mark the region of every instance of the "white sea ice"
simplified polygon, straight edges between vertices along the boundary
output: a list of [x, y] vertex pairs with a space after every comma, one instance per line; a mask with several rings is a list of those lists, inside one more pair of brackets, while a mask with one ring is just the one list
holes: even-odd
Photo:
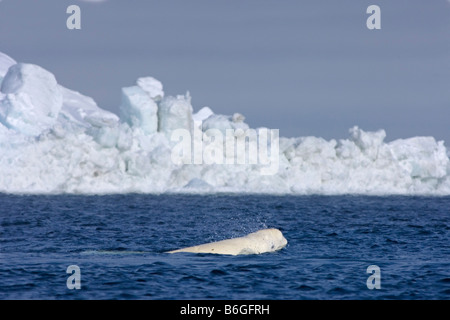
[[1, 86], [2, 80], [3, 78], [6, 74], [8, 70], [12, 65], [16, 64], [16, 61], [7, 55], [1, 52], [0, 53], [0, 88]]
[[121, 119], [132, 127], [141, 128], [145, 134], [150, 135], [156, 132], [158, 128], [158, 107], [155, 101], [139, 86], [133, 86], [131, 87], [122, 88], [122, 103], [120, 107], [121, 115]]
[[215, 113], [208, 107], [203, 107], [196, 113], [192, 115], [193, 121], [198, 123], [201, 122], [202, 122]]
[[191, 98], [189, 94], [183, 95], [179, 95], [175, 97], [169, 96], [164, 98], [160, 103], [158, 107], [158, 131], [165, 133], [169, 140], [173, 131], [173, 130], [180, 129], [192, 130], [192, 116], [193, 108], [191, 104]]
[[137, 79], [136, 84], [146, 92], [150, 97], [152, 99], [156, 101], [160, 101], [164, 96], [163, 86], [161, 82], [158, 80], [152, 77], [142, 77]]
[[85, 96], [78, 92], [59, 86], [59, 88], [63, 95], [63, 104], [59, 114], [58, 122], [66, 124], [64, 126], [74, 125], [86, 128], [93, 126], [98, 127], [109, 126], [113, 126], [117, 125], [119, 121], [119, 117], [113, 113], [99, 108], [95, 101], [90, 97]]
[[60, 89], [53, 74], [36, 65], [19, 63], [9, 68], [2, 82], [1, 88], [1, 92], [5, 95], [0, 102], [0, 120], [6, 127], [14, 129], [24, 134], [31, 135], [36, 135], [55, 124], [57, 118], [63, 102], [63, 97]]
[[[443, 141], [437, 141], [432, 137], [414, 137], [387, 142], [385, 130], [367, 132], [357, 127], [350, 128], [348, 139], [328, 140], [318, 137], [279, 138], [279, 150], [276, 175], [261, 175], [261, 165], [252, 163], [243, 164], [233, 161], [222, 164], [206, 162], [194, 163], [175, 163], [171, 156], [175, 145], [170, 136], [178, 128], [208, 139], [208, 132], [222, 132], [224, 137], [227, 130], [244, 133], [249, 127], [242, 114], [225, 115], [215, 114], [207, 106], [195, 112], [189, 95], [165, 96], [162, 84], [152, 77], [139, 78], [134, 86], [123, 88], [120, 117], [99, 107], [93, 99], [59, 85], [52, 73], [35, 65], [18, 63], [0, 52], [0, 78], [4, 78], [1, 85], [0, 100], [0, 192], [15, 193], [75, 193], [92, 194], [136, 192], [143, 193], [185, 192], [190, 193], [209, 193], [214, 192], [292, 194], [405, 194], [450, 195], [450, 160]], [[223, 145], [203, 141], [199, 152], [217, 153], [226, 149]]]

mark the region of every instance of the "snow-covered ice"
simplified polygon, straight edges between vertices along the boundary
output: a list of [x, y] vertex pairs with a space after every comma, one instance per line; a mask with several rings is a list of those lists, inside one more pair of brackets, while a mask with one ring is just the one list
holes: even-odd
[[[177, 129], [207, 134], [213, 129], [224, 134], [229, 130], [248, 130], [244, 116], [238, 113], [227, 115], [214, 114], [210, 107], [202, 107], [195, 114], [190, 95], [165, 96], [161, 82], [151, 77], [138, 78], [136, 83], [122, 89], [122, 101], [118, 101], [120, 116], [99, 107], [93, 99], [61, 86], [52, 73], [36, 65], [20, 63], [0, 52], [0, 193], [72, 193], [93, 194], [137, 192], [142, 193], [160, 193], [181, 192], [192, 193], [235, 192], [289, 194], [404, 194], [450, 195], [450, 162], [444, 143], [431, 137], [415, 137], [386, 142], [386, 131], [367, 132], [356, 126], [350, 129], [348, 139], [328, 140], [317, 137], [279, 138], [278, 172], [272, 175], [262, 175], [259, 164], [177, 164], [171, 158], [175, 142], [171, 140], [171, 134]], [[223, 145], [208, 146], [210, 152], [223, 152]]]
[[150, 135], [157, 132], [158, 128], [158, 118], [157, 114], [158, 108], [157, 104], [140, 86], [132, 86], [130, 87], [122, 88], [122, 103], [120, 107], [121, 114], [121, 118], [131, 126], [134, 127], [141, 128], [146, 134]]
[[11, 66], [4, 77], [0, 89], [4, 96], [0, 102], [0, 122], [6, 126], [24, 134], [31, 135], [35, 135], [39, 134], [42, 128], [49, 128], [53, 126], [62, 106], [63, 100], [62, 94], [56, 81], [55, 76], [37, 65], [18, 63]]
[[1, 52], [0, 53], [0, 87], [1, 85], [2, 79], [7, 72], [10, 66], [11, 66], [17, 63], [16, 61], [7, 55]]
[[142, 77], [137, 79], [136, 84], [141, 88], [149, 95], [151, 99], [157, 101], [161, 100], [164, 96], [163, 86], [161, 82], [158, 80], [152, 77]]

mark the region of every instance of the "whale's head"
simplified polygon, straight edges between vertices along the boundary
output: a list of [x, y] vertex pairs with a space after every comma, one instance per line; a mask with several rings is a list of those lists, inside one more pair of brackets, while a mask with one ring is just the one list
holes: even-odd
[[287, 245], [287, 241], [280, 230], [273, 228], [268, 229], [264, 229], [250, 234], [247, 237], [251, 238], [258, 243], [258, 247], [260, 247], [262, 251], [275, 251], [279, 250], [283, 248]]

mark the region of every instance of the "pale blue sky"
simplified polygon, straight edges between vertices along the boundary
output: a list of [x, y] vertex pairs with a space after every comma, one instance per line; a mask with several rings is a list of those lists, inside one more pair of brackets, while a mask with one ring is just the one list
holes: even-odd
[[[140, 76], [154, 76], [162, 81], [167, 95], [183, 94], [189, 89], [195, 111], [206, 105], [221, 114], [243, 113], [251, 127], [263, 126], [280, 129], [281, 136], [321, 136], [325, 138], [345, 138], [350, 127], [357, 125], [366, 130], [386, 129], [389, 140], [420, 135], [431, 135], [450, 144], [450, 3], [445, 0], [386, 0], [380, 1], [326, 0], [226, 0], [111, 0], [96, 4], [72, 0], [3, 0], [0, 4], [0, 50], [20, 61], [38, 64], [53, 72], [60, 84], [93, 97], [101, 107], [116, 112], [120, 103], [120, 87], [132, 85]], [[66, 9], [71, 3], [81, 6], [82, 30], [67, 30], [66, 25]], [[366, 25], [366, 8], [372, 4], [381, 6], [381, 30], [367, 30]]]

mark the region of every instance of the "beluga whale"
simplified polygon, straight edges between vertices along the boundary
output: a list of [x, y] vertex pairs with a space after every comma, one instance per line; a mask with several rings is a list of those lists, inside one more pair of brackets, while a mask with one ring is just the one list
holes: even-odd
[[282, 249], [287, 245], [287, 241], [280, 230], [273, 228], [265, 229], [254, 232], [242, 237], [235, 238], [214, 242], [169, 251], [166, 253], [178, 253], [182, 252], [197, 253], [204, 253], [228, 255], [263, 254], [261, 253], [272, 252]]

